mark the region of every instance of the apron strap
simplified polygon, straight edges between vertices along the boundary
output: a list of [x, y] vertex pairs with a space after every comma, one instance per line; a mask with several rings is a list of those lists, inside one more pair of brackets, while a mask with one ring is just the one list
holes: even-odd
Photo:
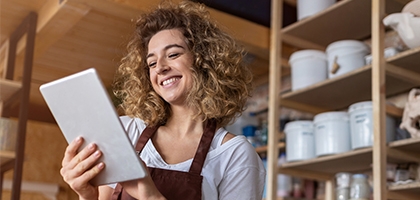
[[[211, 120], [207, 120], [204, 124], [204, 130], [198, 147], [190, 168], [189, 172], [199, 175], [201, 175], [202, 168], [208, 152], [210, 148], [216, 129], [216, 125], [217, 125], [215, 120], [209, 119]], [[141, 152], [147, 142], [153, 135], [157, 130], [160, 126], [155, 126], [151, 127], [146, 127], [142, 133], [136, 145], [136, 151]]]
[[216, 121], [211, 119], [210, 119], [205, 122], [204, 127], [204, 131], [202, 136], [191, 166], [189, 172], [194, 174], [201, 175], [201, 173], [206, 157], [211, 145], [216, 129]]
[[143, 131], [136, 145], [136, 148], [135, 148], [137, 152], [141, 152], [149, 139], [151, 138], [159, 127], [160, 126], [155, 126], [151, 127], [147, 126]]

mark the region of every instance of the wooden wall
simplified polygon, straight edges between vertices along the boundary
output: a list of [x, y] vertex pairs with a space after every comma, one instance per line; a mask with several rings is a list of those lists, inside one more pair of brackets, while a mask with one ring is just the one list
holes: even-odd
[[[61, 162], [65, 148], [66, 148], [67, 144], [60, 130], [56, 124], [33, 121], [28, 122], [25, 152], [25, 157], [23, 169], [23, 181], [44, 183], [51, 184], [58, 184], [59, 188], [59, 192], [56, 199], [63, 200], [77, 199], [77, 197], [73, 191], [65, 184], [59, 172], [61, 167]], [[38, 193], [26, 192], [22, 191], [21, 195], [21, 199], [42, 200], [49, 199], [43, 195]], [[3, 190], [2, 197], [4, 199], [10, 199], [11, 194], [10, 190]], [[13, 171], [10, 171], [5, 174], [5, 180], [11, 180]]]

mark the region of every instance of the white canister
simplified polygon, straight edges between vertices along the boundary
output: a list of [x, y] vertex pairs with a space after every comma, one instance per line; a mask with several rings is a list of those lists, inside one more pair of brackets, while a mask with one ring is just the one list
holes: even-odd
[[365, 56], [369, 54], [370, 50], [368, 46], [364, 43], [360, 41], [354, 40], [343, 40], [337, 41], [332, 43], [327, 46], [326, 52], [328, 59], [328, 77], [331, 78], [341, 75], [354, 70], [361, 67], [365, 66]]
[[315, 50], [302, 50], [293, 53], [290, 57], [289, 61], [291, 68], [291, 84], [292, 90], [295, 90], [307, 87], [311, 85], [322, 81], [327, 79], [328, 69], [327, 56], [323, 51]]
[[302, 120], [296, 121], [288, 122], [285, 126], [284, 130], [286, 135], [286, 158], [287, 162], [304, 160], [314, 158], [315, 156], [315, 148], [314, 139], [313, 126], [313, 122], [308, 120]]
[[[350, 105], [348, 112], [349, 112], [350, 119], [351, 139], [352, 149], [354, 149], [372, 146], [373, 142], [373, 118], [372, 101], [363, 101]], [[395, 137], [396, 128], [396, 124], [395, 119], [387, 115], [386, 118], [386, 141], [389, 142], [393, 141]]]
[[301, 20], [307, 17], [314, 15], [323, 10], [334, 4], [337, 1], [335, 0], [315, 0], [317, 1], [311, 0], [297, 0], [297, 14], [298, 20]]
[[314, 118], [315, 147], [316, 156], [321, 156], [340, 153], [346, 152], [351, 149], [350, 138], [350, 129], [348, 113], [344, 112], [332, 111], [318, 114]]

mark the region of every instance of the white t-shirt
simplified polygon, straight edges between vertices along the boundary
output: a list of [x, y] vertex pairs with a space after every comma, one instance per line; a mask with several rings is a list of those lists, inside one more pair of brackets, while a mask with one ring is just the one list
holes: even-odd
[[[213, 200], [217, 199], [224, 200], [251, 200], [262, 199], [262, 195], [265, 181], [265, 176], [266, 172], [261, 160], [252, 145], [248, 142], [244, 136], [236, 136], [222, 145], [223, 138], [228, 132], [224, 129], [220, 128], [216, 132], [204, 164], [201, 175], [203, 176], [202, 195], [204, 200]], [[145, 146], [140, 156], [147, 166], [157, 168], [189, 172], [192, 161], [192, 159], [176, 164], [167, 164], [162, 158], [154, 146], [150, 139]], [[143, 121], [137, 118], [132, 118], [125, 116], [120, 118], [134, 146], [135, 146], [142, 132], [146, 127]]]

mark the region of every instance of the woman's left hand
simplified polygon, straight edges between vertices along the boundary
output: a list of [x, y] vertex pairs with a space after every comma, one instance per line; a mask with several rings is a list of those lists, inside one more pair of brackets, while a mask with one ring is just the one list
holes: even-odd
[[147, 176], [143, 178], [124, 182], [120, 183], [126, 192], [132, 196], [138, 199], [157, 200], [166, 200], [166, 199], [159, 191], [156, 187], [152, 179], [148, 173]]

